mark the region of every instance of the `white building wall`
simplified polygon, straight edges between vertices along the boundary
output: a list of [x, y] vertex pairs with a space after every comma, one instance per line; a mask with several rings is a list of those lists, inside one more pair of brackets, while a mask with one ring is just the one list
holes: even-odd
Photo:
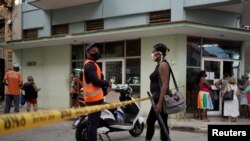
[[[184, 95], [185, 98], [186, 96], [186, 49], [187, 39], [186, 35], [169, 35], [167, 36], [159, 36], [143, 38], [141, 40], [141, 50], [142, 48], [141, 57], [141, 97], [146, 97], [150, 87], [149, 75], [154, 71], [156, 64], [156, 63], [151, 60], [151, 56], [154, 43], [155, 44], [161, 42], [167, 45], [170, 50], [170, 51], [166, 58], [170, 64], [175, 75], [175, 76], [177, 83]], [[142, 105], [141, 103], [142, 109], [142, 115], [147, 115], [149, 111], [151, 105], [150, 101], [144, 101]], [[171, 77], [170, 88], [174, 88], [174, 85]]]
[[[41, 91], [38, 94], [38, 107], [47, 109], [60, 108], [69, 108], [69, 83], [71, 60], [71, 46], [61, 46], [59, 47], [48, 47], [28, 49], [19, 50], [15, 50], [15, 58], [19, 58], [19, 62], [22, 66], [21, 71], [24, 78], [24, 82], [26, 82], [28, 74], [33, 76], [38, 87], [41, 87]], [[27, 66], [27, 62], [36, 62], [36, 66]]]

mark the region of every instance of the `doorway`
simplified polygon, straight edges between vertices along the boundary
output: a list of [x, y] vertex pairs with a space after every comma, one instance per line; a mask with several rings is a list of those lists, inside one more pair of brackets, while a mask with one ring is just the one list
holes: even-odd
[[218, 80], [223, 78], [223, 74], [227, 74], [226, 73], [230, 74], [237, 79], [240, 75], [240, 61], [236, 60], [229, 60], [217, 59], [207, 58], [203, 58], [202, 61], [202, 70], [205, 70], [207, 73], [207, 78], [210, 83], [210, 84], [212, 87], [212, 93], [211, 95], [214, 108], [214, 109], [208, 112], [209, 115], [223, 115], [223, 102], [221, 98], [220, 92], [214, 85]]
[[[99, 60], [97, 63], [101, 69], [105, 80], [109, 80], [109, 82], [112, 78], [114, 81], [114, 85], [113, 83], [112, 88], [114, 88], [117, 86], [115, 85], [124, 84], [125, 77], [125, 73], [123, 71], [125, 70], [125, 66], [124, 59], [105, 59], [103, 60]], [[105, 102], [115, 102], [119, 101], [119, 96], [120, 96], [117, 92], [111, 91], [105, 98]]]
[[97, 62], [97, 63], [101, 69], [104, 76], [105, 81], [106, 80], [110, 80], [109, 81], [112, 79], [116, 80], [115, 81], [115, 84], [124, 84], [124, 82], [125, 76], [123, 71], [125, 70], [124, 59], [114, 59], [110, 60], [101, 60]]

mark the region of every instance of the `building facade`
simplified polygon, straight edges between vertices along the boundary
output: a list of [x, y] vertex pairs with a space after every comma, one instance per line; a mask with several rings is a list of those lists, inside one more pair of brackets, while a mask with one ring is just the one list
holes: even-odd
[[[242, 74], [250, 72], [249, 59], [247, 59], [250, 55], [250, 34], [247, 23], [250, 18], [247, 14], [249, 7], [249, 1], [235, 0], [205, 0], [201, 1], [193, 0], [89, 0], [76, 0], [72, 1], [64, 0], [15, 0], [13, 3], [12, 22], [12, 40], [1, 44], [1, 47], [13, 49], [13, 62], [19, 62], [22, 66], [22, 72], [24, 76], [33, 75], [37, 83], [42, 89], [39, 95], [39, 107], [46, 108], [65, 108], [69, 107], [69, 80], [71, 70], [81, 71], [82, 66], [85, 55], [84, 48], [84, 44], [92, 42], [97, 42], [101, 44], [102, 59], [98, 62], [101, 67], [106, 79], [115, 79], [116, 83], [121, 84], [125, 84], [128, 78], [133, 78], [132, 85], [135, 97], [144, 97], [148, 95], [146, 93], [149, 89], [149, 75], [154, 69], [156, 64], [151, 59], [152, 46], [159, 42], [165, 43], [170, 49], [167, 58], [175, 74], [177, 82], [187, 101], [188, 107], [186, 112], [191, 113], [195, 110], [197, 88], [195, 81], [198, 72], [205, 69], [208, 73], [208, 78], [212, 84], [217, 80], [222, 78], [223, 73], [230, 73], [238, 79]], [[218, 90], [214, 89], [213, 98], [215, 109], [209, 112], [210, 115], [220, 115], [222, 110], [222, 105]], [[150, 105], [150, 101], [141, 103], [142, 109], [142, 114], [147, 114]], [[174, 88], [172, 81], [169, 88]]]

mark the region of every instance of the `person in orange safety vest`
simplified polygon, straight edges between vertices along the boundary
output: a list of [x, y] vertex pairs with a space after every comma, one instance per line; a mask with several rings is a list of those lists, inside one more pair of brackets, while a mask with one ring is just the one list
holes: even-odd
[[[85, 49], [86, 51], [87, 58], [84, 63], [84, 71], [82, 84], [83, 86], [83, 94], [84, 100], [88, 106], [96, 105], [101, 104], [104, 102], [104, 95], [103, 88], [106, 87], [108, 91], [110, 90], [111, 86], [110, 82], [106, 80], [103, 80], [103, 76], [100, 68], [97, 64], [96, 62], [100, 57], [99, 47], [98, 49], [99, 44], [95, 43], [91, 43], [87, 45]], [[97, 113], [92, 113], [88, 115], [88, 119], [87, 136], [89, 141], [96, 141], [97, 139], [97, 129], [99, 125], [100, 121], [101, 112], [95, 112]]]

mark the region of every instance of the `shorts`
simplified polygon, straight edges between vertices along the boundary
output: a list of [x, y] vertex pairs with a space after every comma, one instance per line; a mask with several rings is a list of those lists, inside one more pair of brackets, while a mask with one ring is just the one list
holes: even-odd
[[76, 93], [71, 93], [70, 95], [71, 99], [76, 100], [78, 98], [78, 94]]
[[30, 98], [32, 99], [27, 99], [26, 102], [33, 104], [31, 105], [37, 104], [37, 99], [35, 98]]

